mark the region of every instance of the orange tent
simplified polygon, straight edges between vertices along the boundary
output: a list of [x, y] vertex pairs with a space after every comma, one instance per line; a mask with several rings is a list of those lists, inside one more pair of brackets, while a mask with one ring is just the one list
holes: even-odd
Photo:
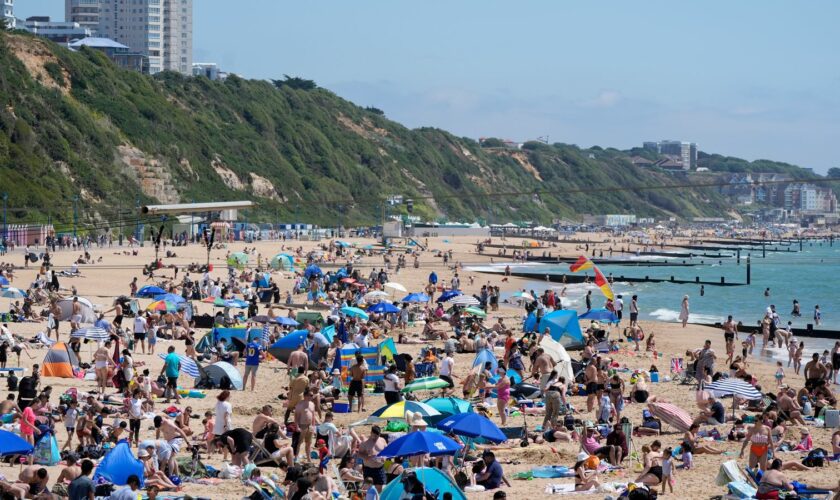
[[49, 350], [46, 355], [42, 364], [42, 374], [47, 377], [74, 378], [74, 374], [79, 368], [79, 364], [78, 359], [73, 351], [69, 349], [68, 344], [61, 342], [56, 342]]

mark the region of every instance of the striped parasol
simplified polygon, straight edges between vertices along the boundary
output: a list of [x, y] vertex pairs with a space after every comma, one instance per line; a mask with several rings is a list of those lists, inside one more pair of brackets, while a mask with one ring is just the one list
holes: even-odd
[[446, 303], [451, 305], [470, 306], [476, 305], [480, 305], [479, 300], [474, 297], [470, 295], [460, 295], [454, 297]]
[[648, 407], [653, 416], [659, 419], [669, 425], [682, 432], [688, 431], [693, 421], [689, 413], [683, 409], [671, 403], [659, 402], [648, 403]]
[[[193, 359], [188, 357], [184, 355], [178, 354], [179, 359], [181, 364], [180, 370], [184, 373], [193, 378], [199, 378], [200, 376], [199, 370], [197, 364]], [[158, 357], [162, 359], [166, 358], [167, 354], [159, 353]]]
[[85, 328], [81, 328], [71, 333], [71, 337], [76, 338], [82, 338], [95, 341], [106, 341], [110, 339], [110, 335], [105, 329], [97, 327], [89, 327]]
[[704, 390], [709, 391], [718, 397], [732, 395], [748, 400], [755, 400], [762, 399], [763, 395], [752, 385], [740, 379], [733, 378], [719, 380], [710, 384], [704, 385]]
[[270, 336], [272, 328], [271, 324], [267, 322], [266, 322], [263, 327], [262, 332], [262, 339], [263, 345], [267, 347], [268, 346], [270, 345]]

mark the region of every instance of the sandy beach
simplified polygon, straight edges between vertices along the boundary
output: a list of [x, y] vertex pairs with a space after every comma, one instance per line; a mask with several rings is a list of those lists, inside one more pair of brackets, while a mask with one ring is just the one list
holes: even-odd
[[[147, 243], [136, 256], [122, 254], [129, 248], [91, 248], [93, 260], [102, 259], [99, 263], [80, 266], [82, 277], [61, 279], [62, 288], [76, 287], [80, 296], [87, 298], [102, 310], [110, 309], [115, 296], [129, 294], [129, 282], [136, 276], [143, 285], [141, 266], [154, 260], [154, 248]], [[701, 347], [704, 340], [709, 339], [718, 354], [717, 370], [726, 371], [723, 331], [689, 324], [686, 329], [671, 323], [641, 322], [646, 331], [655, 333], [658, 360], [650, 353], [637, 353], [625, 348], [611, 355], [621, 367], [646, 370], [655, 364], [662, 375], [667, 375], [671, 357], [682, 357], [686, 350]], [[452, 279], [453, 270], [444, 266], [441, 258], [433, 255], [435, 250], [452, 251], [454, 263], [486, 263], [490, 258], [476, 255], [475, 238], [450, 238], [429, 238], [429, 249], [420, 255], [420, 269], [412, 268], [411, 263], [398, 274], [390, 273], [390, 279], [403, 284], [410, 291], [421, 292], [432, 269], [444, 280]], [[256, 392], [236, 391], [232, 397], [235, 426], [250, 428], [254, 416], [265, 403], [279, 409], [282, 403], [276, 396], [284, 392], [289, 380], [281, 363], [274, 361], [261, 366]], [[696, 455], [694, 469], [677, 473], [676, 496], [696, 498], [725, 494], [724, 488], [713, 484], [722, 461], [738, 458], [739, 443], [723, 441], [716, 444], [733, 456]], [[577, 443], [553, 443], [553, 447], [533, 444], [521, 449], [517, 442], [513, 448], [496, 451], [507, 476], [541, 465], [572, 465], [579, 450]], [[324, 242], [287, 241], [283, 242], [231, 243], [223, 250], [212, 250], [211, 261], [215, 266], [213, 276], [225, 279], [227, 275], [224, 259], [227, 252], [241, 251], [245, 246], [255, 247], [263, 263], [284, 249], [303, 247], [305, 252]], [[695, 391], [688, 386], [664, 381], [650, 386], [653, 394], [667, 399], [696, 415]], [[187, 483], [183, 493], [212, 498], [238, 498], [249, 493], [238, 480], [226, 480], [216, 487]], [[460, 272], [461, 286], [466, 293], [478, 293], [482, 285], [490, 283], [501, 287], [503, 293], [517, 291], [520, 281], [514, 278], [502, 283], [500, 277], [476, 273]], [[528, 498], [543, 494], [547, 485], [553, 483], [572, 483], [572, 479], [534, 479], [525, 481], [512, 479], [512, 488], [506, 488], [509, 498]], [[829, 484], [836, 481], [838, 467], [833, 464], [818, 470], [787, 473], [789, 478], [808, 483]], [[206, 255], [203, 246], [172, 247], [179, 257], [163, 259], [164, 264], [183, 267], [192, 262], [203, 263]], [[492, 325], [499, 316], [520, 335], [524, 310], [504, 304], [500, 311], [489, 314], [485, 324]], [[748, 371], [756, 377], [765, 390], [775, 387], [775, 366], [751, 358]], [[94, 389], [94, 382], [44, 377], [41, 384], [53, 386], [53, 404], [67, 388]], [[208, 391], [207, 398], [184, 400], [198, 416], [214, 408], [216, 391]], [[28, 337], [46, 329], [46, 322], [9, 324], [13, 333]], [[25, 290], [33, 280], [38, 266], [17, 270], [12, 285]], [[624, 461], [627, 468], [605, 475], [605, 481], [627, 482], [637, 475], [632, 462]], [[68, 267], [83, 252], [66, 250], [53, 253], [53, 265]], [[830, 449], [831, 430], [811, 427], [815, 446]], [[33, 364], [42, 362], [47, 349], [31, 349], [32, 359], [24, 352], [20, 363], [29, 373]], [[463, 377], [471, 366], [474, 354], [456, 355], [456, 376]], [[163, 362], [157, 357], [136, 352], [135, 361], [143, 362], [157, 375]], [[382, 266], [382, 256], [362, 257], [355, 265], [365, 271]], [[640, 424], [643, 404], [628, 404], [623, 413], [636, 425]], [[292, 274], [275, 272], [274, 277], [283, 293], [292, 288]], [[510, 424], [521, 425], [524, 421], [531, 430], [542, 422], [542, 416], [513, 417]], [[665, 447], [679, 445], [682, 433], [667, 432], [659, 438]], [[362, 418], [358, 413], [336, 414], [336, 425], [343, 426]], [[165, 353], [168, 345], [175, 345], [177, 353], [184, 353], [184, 343], [159, 340], [156, 352]], [[574, 244], [562, 244], [549, 250], [571, 256], [579, 255]], [[572, 397], [571, 401], [581, 412], [580, 419], [594, 419], [594, 415], [585, 413], [584, 397]], [[23, 252], [17, 251], [0, 258], [19, 266], [23, 265]], [[805, 379], [786, 368], [789, 384], [798, 389]], [[374, 395], [366, 408], [372, 411], [385, 404], [381, 395]], [[400, 352], [418, 353], [422, 345], [397, 345]], [[206, 464], [219, 467], [221, 455], [202, 456]], [[0, 467], [0, 474], [9, 477], [17, 476], [17, 467]], [[140, 438], [152, 436], [151, 421], [144, 421]], [[211, 305], [194, 302], [199, 313], [212, 311]], [[64, 427], [57, 424], [60, 446], [67, 439]], [[655, 438], [637, 438], [633, 440], [637, 449]], [[82, 362], [90, 362], [89, 346], [82, 346]], [[492, 498], [492, 492], [468, 494], [470, 498]], [[345, 240], [360, 246], [374, 241], [357, 238]], [[192, 388], [192, 380], [182, 374], [180, 385]], [[782, 453], [783, 459], [801, 459], [800, 453]], [[602, 492], [591, 495], [566, 495], [575, 498], [604, 497]], [[56, 478], [62, 466], [49, 467], [51, 478]], [[69, 325], [63, 323], [62, 340], [68, 339]], [[196, 419], [192, 428], [197, 434], [202, 424]], [[163, 269], [159, 274], [172, 278], [172, 270]], [[507, 239], [512, 248], [519, 245], [519, 239]], [[731, 424], [718, 428], [725, 436]], [[410, 332], [417, 335], [420, 328], [418, 324]], [[196, 338], [202, 337], [206, 330], [198, 330]], [[140, 301], [144, 307], [152, 301], [144, 299]], [[595, 302], [600, 305], [603, 297], [597, 296]], [[14, 356], [10, 355], [10, 366], [14, 365]], [[431, 344], [442, 347], [442, 340]], [[613, 338], [620, 336], [613, 328]], [[675, 297], [676, 308], [680, 297]]]

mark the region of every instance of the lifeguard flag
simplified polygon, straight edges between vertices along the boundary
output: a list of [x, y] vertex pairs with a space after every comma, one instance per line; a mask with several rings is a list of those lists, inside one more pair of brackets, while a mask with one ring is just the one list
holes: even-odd
[[600, 289], [605, 297], [610, 300], [615, 300], [614, 294], [608, 281], [603, 275], [598, 268], [593, 266], [595, 277], [595, 283]]
[[588, 258], [584, 256], [580, 256], [576, 262], [570, 265], [570, 271], [575, 272], [592, 269], [594, 266], [592, 262]]

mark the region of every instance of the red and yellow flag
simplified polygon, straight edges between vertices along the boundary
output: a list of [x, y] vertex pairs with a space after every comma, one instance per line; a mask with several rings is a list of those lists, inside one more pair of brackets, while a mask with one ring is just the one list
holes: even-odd
[[605, 297], [611, 300], [615, 300], [614, 294], [608, 281], [597, 267], [586, 256], [580, 256], [576, 262], [570, 265], [570, 271], [575, 272], [592, 269], [595, 275], [595, 283], [600, 289]]

